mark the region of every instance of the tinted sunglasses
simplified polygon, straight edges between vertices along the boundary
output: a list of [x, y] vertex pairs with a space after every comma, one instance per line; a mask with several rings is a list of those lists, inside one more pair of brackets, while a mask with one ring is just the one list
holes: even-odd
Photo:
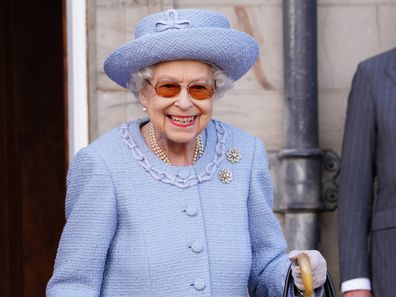
[[[147, 80], [148, 84], [154, 88], [157, 95], [166, 98], [171, 98], [177, 96], [181, 91], [184, 87], [177, 82], [171, 81], [161, 81], [157, 82], [155, 86], [152, 85], [150, 81]], [[212, 97], [215, 91], [213, 84], [205, 83], [191, 82], [186, 88], [190, 96], [195, 99], [202, 100]]]

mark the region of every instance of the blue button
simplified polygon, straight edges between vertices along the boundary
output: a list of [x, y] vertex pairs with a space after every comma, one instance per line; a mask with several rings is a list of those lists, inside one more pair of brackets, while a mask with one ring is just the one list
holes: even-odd
[[196, 253], [200, 253], [203, 249], [203, 245], [201, 241], [195, 241], [193, 242], [192, 242], [191, 246], [191, 250]]
[[185, 211], [188, 216], [192, 216], [191, 217], [196, 215], [198, 211], [196, 206], [192, 205], [191, 205], [187, 206], [187, 207]]
[[177, 174], [180, 179], [185, 179], [190, 176], [191, 172], [190, 171], [186, 169], [183, 169], [179, 171], [178, 174]]
[[194, 282], [194, 288], [199, 291], [200, 291], [204, 290], [206, 286], [204, 281], [201, 279], [196, 279]]

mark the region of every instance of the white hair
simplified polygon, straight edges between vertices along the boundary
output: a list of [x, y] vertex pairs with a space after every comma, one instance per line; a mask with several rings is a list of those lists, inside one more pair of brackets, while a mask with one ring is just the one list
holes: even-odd
[[[139, 92], [147, 85], [147, 80], [152, 80], [154, 72], [152, 66], [144, 68], [139, 71], [132, 74], [129, 82], [126, 87], [138, 98], [139, 96]], [[211, 65], [214, 80], [216, 88], [214, 97], [219, 98], [223, 96], [225, 92], [232, 88], [234, 81], [226, 75], [224, 71], [220, 69], [215, 66]]]

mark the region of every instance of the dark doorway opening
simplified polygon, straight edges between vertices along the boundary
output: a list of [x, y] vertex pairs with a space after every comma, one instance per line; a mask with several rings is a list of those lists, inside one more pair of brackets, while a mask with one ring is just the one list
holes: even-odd
[[0, 167], [0, 296], [9, 297], [30, 297], [44, 296], [46, 284], [52, 272], [56, 250], [61, 230], [64, 223], [64, 207], [65, 179], [67, 164], [67, 123], [65, 59], [65, 0], [27, 1], [2, 0], [0, 6]]

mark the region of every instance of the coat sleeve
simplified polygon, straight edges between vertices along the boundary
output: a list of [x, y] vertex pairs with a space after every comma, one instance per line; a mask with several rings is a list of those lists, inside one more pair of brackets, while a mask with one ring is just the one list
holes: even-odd
[[282, 296], [285, 279], [290, 262], [285, 254], [286, 246], [279, 223], [272, 210], [273, 191], [268, 166], [268, 159], [262, 142], [256, 138], [255, 151], [252, 163], [251, 180], [248, 202], [249, 226], [252, 254], [252, 266], [249, 281], [249, 290], [250, 296], [261, 297]]
[[95, 297], [100, 296], [101, 287], [107, 252], [115, 231], [117, 219], [115, 196], [111, 177], [104, 163], [97, 152], [91, 148], [80, 151], [75, 158], [68, 173], [66, 203], [66, 223], [59, 244], [53, 275], [47, 286], [47, 297]]
[[359, 67], [354, 77], [348, 103], [343, 144], [338, 207], [338, 222], [341, 282], [349, 279], [365, 277], [369, 278], [369, 267], [368, 238], [373, 200], [373, 179], [375, 175], [375, 112], [368, 73], [363, 64]]

